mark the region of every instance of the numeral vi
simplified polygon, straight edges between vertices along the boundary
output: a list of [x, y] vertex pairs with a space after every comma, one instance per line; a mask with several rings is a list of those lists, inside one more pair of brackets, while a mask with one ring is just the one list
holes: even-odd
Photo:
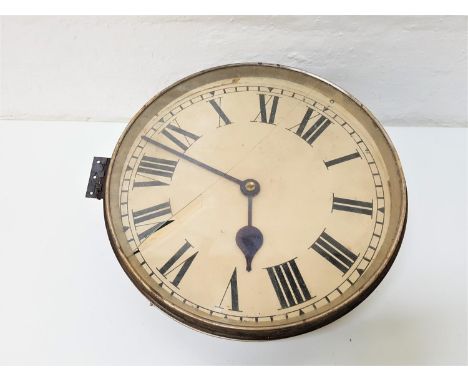
[[[231, 303], [231, 305], [230, 310], [235, 311], [239, 311], [240, 313], [239, 304], [238, 290], [237, 275], [237, 269], [235, 268], [233, 272], [229, 282], [227, 286], [219, 304], [219, 307], [223, 307], [224, 302], [230, 297]], [[228, 296], [228, 291], [230, 292]]]

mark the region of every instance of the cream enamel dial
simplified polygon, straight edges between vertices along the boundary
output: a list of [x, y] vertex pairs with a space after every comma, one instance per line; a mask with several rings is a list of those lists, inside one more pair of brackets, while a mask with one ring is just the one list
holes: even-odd
[[384, 276], [396, 255], [403, 234], [406, 215], [406, 193], [403, 175], [397, 156], [388, 138], [376, 120], [353, 98], [329, 83], [302, 72], [274, 65], [240, 64], [211, 69], [180, 81], [151, 100], [130, 123], [117, 146], [110, 165], [106, 183], [105, 212], [109, 235], [119, 261], [138, 288], [156, 305], [185, 324], [216, 335], [246, 339], [279, 338], [311, 330], [335, 319], [350, 310], [367, 296]]

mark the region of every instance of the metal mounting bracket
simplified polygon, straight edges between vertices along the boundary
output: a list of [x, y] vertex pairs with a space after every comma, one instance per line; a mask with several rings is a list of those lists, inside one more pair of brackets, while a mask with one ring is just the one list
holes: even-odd
[[86, 193], [86, 198], [94, 198], [99, 200], [104, 197], [104, 189], [105, 179], [110, 159], [105, 157], [94, 157], [91, 170]]

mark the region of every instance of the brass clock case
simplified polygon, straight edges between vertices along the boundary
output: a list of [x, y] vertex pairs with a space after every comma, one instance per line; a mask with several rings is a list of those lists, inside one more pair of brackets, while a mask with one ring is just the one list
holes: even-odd
[[[179, 81], [159, 93], [145, 104], [141, 110], [133, 117], [117, 143], [108, 168], [104, 193], [104, 214], [109, 239], [118, 260], [128, 276], [139, 290], [156, 306], [180, 322], [198, 330], [217, 336], [246, 340], [265, 340], [282, 338], [296, 335], [316, 329], [333, 321], [350, 311], [366, 298], [382, 280], [390, 268], [399, 250], [404, 234], [407, 215], [407, 197], [405, 181], [402, 168], [396, 151], [382, 126], [366, 107], [345, 91], [325, 80], [303, 71], [279, 65], [256, 63], [243, 63], [216, 67], [194, 74]], [[132, 145], [155, 115], [172, 102], [198, 88], [225, 81], [233, 83], [244, 78], [274, 79], [280, 81], [287, 81], [303, 88], [313, 89], [333, 102], [328, 104], [328, 113], [346, 113], [354, 119], [348, 126], [359, 124], [373, 143], [385, 166], [384, 186], [388, 189], [388, 202], [385, 207], [386, 230], [374, 252], [374, 256], [366, 269], [342, 294], [324, 306], [316, 306], [311, 313], [293, 315], [285, 319], [275, 321], [259, 320], [235, 321], [200, 311], [172, 298], [170, 293], [158, 287], [158, 283], [144, 270], [129, 246], [123, 231], [123, 224], [121, 220], [121, 192], [119, 188], [126, 160]], [[265, 187], [262, 183], [262, 192]]]

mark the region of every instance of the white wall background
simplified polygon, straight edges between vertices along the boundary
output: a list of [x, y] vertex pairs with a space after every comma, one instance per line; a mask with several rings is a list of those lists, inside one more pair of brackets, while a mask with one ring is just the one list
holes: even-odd
[[[467, 364], [467, 231], [468, 129], [458, 128], [467, 126], [467, 19], [462, 17], [6, 17], [0, 18], [0, 180], [0, 364], [300, 364]], [[173, 321], [149, 303], [131, 284], [113, 255], [104, 226], [101, 202], [83, 198], [93, 155], [109, 156], [128, 119], [157, 91], [188, 74], [211, 66], [242, 61], [274, 62], [299, 67], [333, 81], [363, 101], [385, 125], [401, 157], [409, 192], [409, 220], [402, 248], [390, 272], [374, 293], [352, 312], [328, 326], [301, 336], [274, 342], [250, 343], [223, 340], [198, 333]]]
[[368, 106], [385, 125], [454, 126], [466, 125], [467, 103], [467, 17], [263, 17], [1, 17], [0, 76], [1, 86], [0, 119], [126, 121], [156, 92], [184, 76], [209, 67], [234, 62], [256, 61], [278, 63], [297, 67], [322, 76], [346, 89]]

